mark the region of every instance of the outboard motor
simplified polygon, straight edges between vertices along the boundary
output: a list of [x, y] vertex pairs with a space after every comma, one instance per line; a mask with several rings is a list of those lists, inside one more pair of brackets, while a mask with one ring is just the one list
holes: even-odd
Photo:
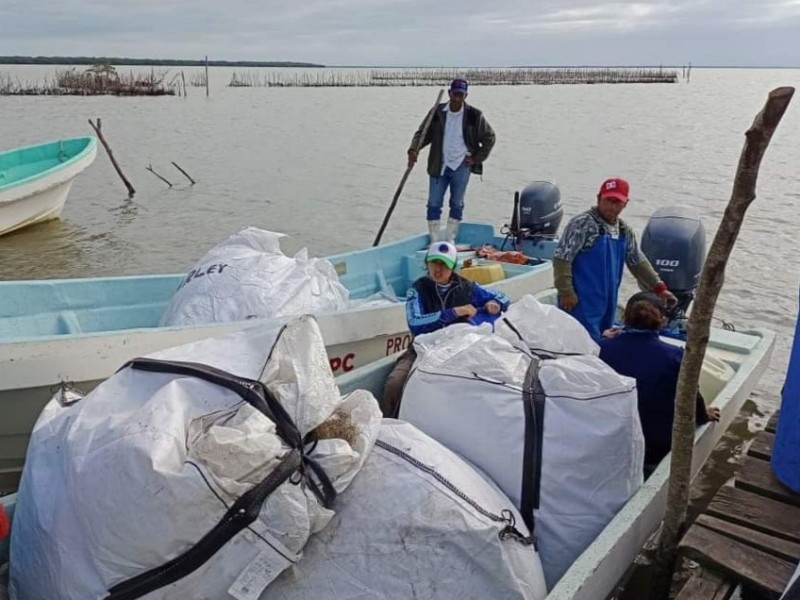
[[642, 235], [641, 246], [643, 252], [668, 288], [678, 299], [678, 304], [667, 314], [670, 321], [685, 319], [699, 281], [706, 255], [705, 232], [698, 210], [684, 205], [676, 205], [658, 209], [652, 215]]
[[526, 239], [535, 238], [554, 238], [557, 232], [563, 217], [563, 211], [559, 189], [555, 184], [545, 181], [534, 181], [526, 186], [521, 192], [515, 193], [514, 202], [514, 207], [511, 224], [508, 229], [508, 235], [514, 237], [517, 245]]

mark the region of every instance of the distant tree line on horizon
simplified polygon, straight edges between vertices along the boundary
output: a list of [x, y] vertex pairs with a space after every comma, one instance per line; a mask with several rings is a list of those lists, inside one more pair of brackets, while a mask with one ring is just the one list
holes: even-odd
[[[117, 57], [73, 57], [51, 56], [0, 56], [0, 64], [45, 65], [82, 65], [109, 64], [121, 66], [202, 66], [206, 65], [206, 60], [154, 59], [123, 58]], [[285, 61], [238, 61], [208, 60], [208, 66], [237, 67], [324, 67], [325, 65], [313, 63]]]

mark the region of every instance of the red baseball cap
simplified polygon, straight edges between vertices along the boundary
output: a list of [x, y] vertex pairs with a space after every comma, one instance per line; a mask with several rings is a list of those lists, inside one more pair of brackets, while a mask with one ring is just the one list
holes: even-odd
[[609, 198], [615, 199], [625, 204], [629, 201], [629, 185], [627, 181], [621, 178], [608, 178], [602, 182], [599, 193], [600, 199]]

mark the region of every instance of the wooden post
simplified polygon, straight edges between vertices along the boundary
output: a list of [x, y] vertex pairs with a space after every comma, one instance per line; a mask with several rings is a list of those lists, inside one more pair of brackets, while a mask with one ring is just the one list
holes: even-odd
[[146, 168], [146, 169], [158, 178], [164, 182], [171, 188], [173, 187], [172, 183], [168, 180], [154, 171], [151, 164], [149, 164]]
[[110, 147], [102, 134], [102, 123], [100, 118], [97, 118], [97, 125], [94, 124], [90, 118], [87, 122], [91, 125], [108, 155], [111, 162], [117, 173], [122, 180], [128, 191], [128, 197], [132, 199], [135, 194], [135, 190], [128, 179], [125, 176], [116, 160]]
[[171, 164], [177, 168], [191, 183], [191, 185], [197, 184], [196, 183], [196, 181], [183, 169], [175, 162], [173, 160]]
[[[406, 169], [397, 188], [380, 228], [373, 243], [373, 247], [379, 245], [380, 241], [398, 201], [399, 197], [408, 178], [413, 168], [413, 164], [409, 164]], [[433, 107], [428, 114], [423, 124], [418, 144], [413, 150], [419, 151], [419, 144], [421, 144], [425, 137], [435, 112], [438, 107], [445, 90], [440, 90], [435, 103]]]
[[675, 565], [677, 545], [684, 529], [689, 492], [695, 425], [695, 407], [699, 378], [710, 333], [710, 325], [717, 299], [723, 284], [727, 260], [735, 243], [748, 207], [755, 198], [757, 177], [761, 161], [773, 134], [788, 106], [794, 92], [793, 87], [781, 87], [770, 92], [765, 105], [747, 132], [734, 181], [731, 197], [708, 253], [701, 275], [696, 298], [688, 323], [688, 336], [677, 385], [673, 430], [667, 510], [659, 541], [653, 587], [650, 597], [656, 600], [666, 600], [669, 596], [671, 577]]
[[205, 61], [205, 73], [206, 95], [208, 98], [209, 94], [209, 64], [208, 57], [206, 54]]

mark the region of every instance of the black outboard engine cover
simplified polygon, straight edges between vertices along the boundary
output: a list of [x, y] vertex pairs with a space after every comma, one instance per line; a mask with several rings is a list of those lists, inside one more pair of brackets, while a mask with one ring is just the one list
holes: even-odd
[[698, 210], [684, 205], [676, 205], [658, 209], [652, 215], [643, 233], [641, 247], [643, 252], [672, 293], [678, 298], [678, 304], [669, 316], [673, 318], [685, 316], [694, 295], [704, 263], [706, 254], [705, 231]]
[[563, 211], [559, 189], [555, 184], [545, 181], [535, 181], [526, 186], [522, 191], [515, 196], [514, 209], [510, 231], [518, 240], [530, 237], [555, 237], [563, 217]]

